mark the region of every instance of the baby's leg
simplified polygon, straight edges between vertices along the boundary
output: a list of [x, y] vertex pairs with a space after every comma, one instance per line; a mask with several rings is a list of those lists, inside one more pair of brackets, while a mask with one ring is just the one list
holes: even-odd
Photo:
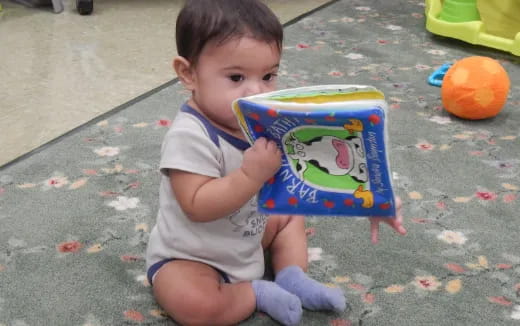
[[[268, 286], [261, 281], [255, 281], [254, 290], [251, 282], [231, 284], [221, 283], [220, 276], [218, 272], [210, 266], [197, 262], [182, 260], [176, 260], [163, 265], [156, 274], [153, 285], [154, 296], [161, 307], [175, 320], [183, 325], [226, 325], [235, 324], [249, 317], [260, 302], [259, 308], [281, 322], [288, 325], [296, 324], [300, 320], [301, 314], [301, 303], [298, 298], [271, 282], [272, 286]], [[277, 301], [277, 305], [264, 304]]]
[[298, 266], [305, 271], [307, 270], [308, 260], [307, 241], [307, 237], [305, 233], [305, 221], [303, 216], [283, 215], [271, 215], [268, 220], [262, 242], [263, 250], [270, 250], [272, 258], [272, 264], [276, 275], [277, 273], [286, 267], [294, 265]]
[[153, 284], [153, 293], [160, 306], [175, 320], [183, 325], [207, 325], [213, 322], [214, 325], [229, 325], [245, 319], [255, 310], [255, 297], [250, 284], [244, 283], [232, 284], [221, 284], [219, 273], [213, 267], [197, 262], [182, 260], [175, 260], [164, 265], [157, 271]]
[[269, 247], [272, 255], [273, 265], [276, 277], [275, 282], [281, 287], [299, 297], [304, 307], [311, 310], [328, 310], [343, 311], [346, 307], [346, 301], [343, 292], [337, 288], [330, 288], [308, 277], [305, 273], [308, 264], [307, 241], [305, 231], [304, 216], [296, 216], [276, 215], [270, 217], [267, 224], [262, 244], [265, 248]]

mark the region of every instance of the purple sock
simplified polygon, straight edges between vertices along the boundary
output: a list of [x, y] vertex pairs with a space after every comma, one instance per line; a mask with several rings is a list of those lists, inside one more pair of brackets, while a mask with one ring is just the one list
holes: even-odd
[[267, 313], [271, 317], [284, 325], [290, 326], [299, 324], [302, 314], [302, 307], [300, 299], [296, 296], [288, 292], [273, 282], [261, 280], [253, 280], [252, 285], [256, 298], [257, 310]]
[[330, 288], [307, 276], [303, 270], [298, 266], [288, 266], [282, 270], [276, 275], [275, 282], [282, 288], [299, 297], [304, 308], [311, 310], [333, 310], [337, 312], [345, 311], [346, 305], [346, 300], [343, 291], [338, 288]]

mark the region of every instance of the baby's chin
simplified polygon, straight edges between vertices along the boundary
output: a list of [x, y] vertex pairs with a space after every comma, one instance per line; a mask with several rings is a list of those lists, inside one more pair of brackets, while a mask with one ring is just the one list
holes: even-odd
[[246, 138], [240, 126], [236, 121], [235, 123], [234, 123], [228, 127], [229, 130], [231, 134], [238, 138], [245, 140], [246, 140]]
[[227, 112], [224, 114], [218, 114], [218, 111], [206, 111], [202, 109], [201, 110], [212, 122], [216, 124], [220, 127], [224, 129], [231, 130], [240, 130], [240, 127], [237, 119], [235, 115], [231, 112]]
[[238, 123], [237, 122], [233, 122], [226, 125], [227, 129], [235, 133], [235, 132], [238, 133], [238, 132], [242, 133], [242, 131]]
[[233, 115], [233, 117], [226, 119], [220, 119], [217, 121], [215, 121], [220, 127], [229, 133], [235, 135], [235, 133], [242, 133], [240, 126], [236, 118]]

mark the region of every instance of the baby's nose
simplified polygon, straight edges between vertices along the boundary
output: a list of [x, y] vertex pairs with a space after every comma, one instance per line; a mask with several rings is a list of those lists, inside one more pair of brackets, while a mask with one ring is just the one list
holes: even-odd
[[245, 94], [246, 92], [245, 96], [250, 96], [258, 94], [264, 92], [262, 84], [257, 82], [250, 82], [246, 87]]

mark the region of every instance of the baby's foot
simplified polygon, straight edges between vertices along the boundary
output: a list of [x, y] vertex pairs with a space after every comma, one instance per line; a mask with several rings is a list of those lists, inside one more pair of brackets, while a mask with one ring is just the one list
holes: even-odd
[[302, 269], [298, 266], [289, 266], [280, 271], [276, 276], [275, 282], [282, 288], [299, 297], [304, 308], [311, 310], [333, 310], [339, 312], [344, 311], [346, 307], [346, 299], [341, 289], [337, 288], [330, 288], [308, 277]]
[[302, 314], [302, 307], [300, 299], [296, 296], [288, 292], [273, 282], [261, 280], [253, 280], [252, 286], [256, 296], [257, 309], [268, 314], [274, 319], [283, 324], [288, 326], [297, 325], [300, 321]]

